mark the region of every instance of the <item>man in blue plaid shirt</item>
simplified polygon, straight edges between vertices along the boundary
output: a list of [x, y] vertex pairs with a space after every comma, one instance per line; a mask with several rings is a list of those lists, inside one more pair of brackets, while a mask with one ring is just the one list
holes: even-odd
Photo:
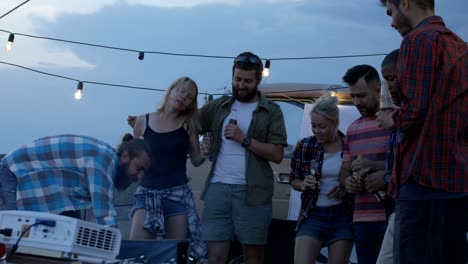
[[133, 138], [128, 134], [124, 138], [117, 150], [106, 143], [92, 137], [73, 135], [63, 135], [44, 137], [11, 152], [2, 159], [0, 173], [0, 201], [3, 200], [0, 209], [7, 210], [24, 210], [46, 212], [67, 215], [71, 212], [88, 208], [92, 208], [96, 223], [109, 226], [116, 226], [116, 211], [113, 204], [113, 195], [114, 187], [119, 190], [127, 188], [134, 181], [138, 180], [150, 166], [150, 150], [143, 140]]

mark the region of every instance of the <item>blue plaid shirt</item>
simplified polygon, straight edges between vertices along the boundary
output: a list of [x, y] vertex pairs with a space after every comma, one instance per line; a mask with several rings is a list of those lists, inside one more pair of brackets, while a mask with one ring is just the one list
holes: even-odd
[[116, 211], [113, 204], [113, 179], [117, 171], [118, 159], [117, 151], [106, 143], [91, 137], [74, 135], [60, 135], [41, 138], [6, 155], [2, 160], [2, 165], [7, 166], [17, 177], [17, 204], [19, 210], [25, 210], [58, 213], [71, 210], [78, 210], [92, 207], [94, 216], [98, 224], [116, 226]]

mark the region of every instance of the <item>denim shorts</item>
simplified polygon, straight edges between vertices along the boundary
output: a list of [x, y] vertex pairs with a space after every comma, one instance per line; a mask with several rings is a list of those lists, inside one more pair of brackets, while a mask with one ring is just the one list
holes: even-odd
[[265, 245], [267, 241], [269, 227], [272, 215], [272, 203], [255, 206], [250, 206], [246, 205], [246, 186], [233, 184], [211, 183], [208, 188], [205, 195], [205, 204], [202, 221], [202, 239], [206, 241], [223, 241], [232, 240], [235, 234], [242, 244], [257, 245]]
[[[187, 215], [187, 209], [182, 203], [166, 198], [162, 198], [161, 202], [162, 206], [163, 213], [165, 218], [177, 215]], [[147, 207], [146, 205], [147, 193], [138, 193], [140, 194], [135, 194], [134, 199], [134, 205], [132, 209], [133, 214], [136, 210], [141, 209], [146, 209]], [[133, 215], [130, 216], [133, 217]]]
[[348, 213], [347, 206], [343, 203], [328, 207], [315, 207], [312, 211], [309, 216], [302, 224], [297, 232], [296, 237], [306, 236], [314, 238], [322, 242], [324, 246], [328, 246], [333, 242], [337, 240], [343, 240], [347, 239], [354, 240], [353, 230], [352, 215]]

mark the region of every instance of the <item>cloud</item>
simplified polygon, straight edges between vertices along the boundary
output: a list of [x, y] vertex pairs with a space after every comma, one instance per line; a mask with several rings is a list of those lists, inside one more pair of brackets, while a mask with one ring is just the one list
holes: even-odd
[[[62, 17], [71, 16], [91, 16], [109, 7], [141, 6], [153, 8], [193, 8], [214, 5], [258, 9], [258, 18], [240, 20], [238, 26], [247, 31], [253, 31], [257, 34], [267, 36], [277, 32], [286, 32], [290, 37], [307, 32], [312, 35], [322, 31], [332, 33], [342, 28], [352, 28], [351, 32], [368, 32], [377, 33], [388, 28], [388, 23], [383, 27], [380, 17], [383, 12], [376, 2], [369, 8], [372, 10], [361, 10], [370, 7], [354, 1], [330, 0], [92, 0], [42, 0], [40, 1], [30, 1], [1, 20], [0, 29], [36, 35], [41, 35], [61, 38], [47, 31], [50, 24], [59, 24]], [[78, 55], [73, 46], [49, 41], [33, 41], [17, 36], [13, 50], [10, 54], [0, 57], [0, 59], [30, 67], [53, 68], [70, 68], [86, 70], [93, 69], [98, 66]], [[0, 14], [4, 13], [23, 2], [23, 0], [0, 1]], [[467, 24], [463, 21], [464, 16], [455, 12], [451, 18], [457, 15], [456, 24], [459, 32], [465, 32]], [[5, 44], [8, 34], [4, 33], [0, 35], [0, 49]], [[269, 7], [269, 20], [261, 15]], [[459, 3], [464, 1], [449, 0], [454, 3]], [[296, 30], [290, 30], [293, 24]], [[462, 9], [466, 9], [465, 3]], [[441, 6], [440, 9], [448, 7]], [[466, 38], [466, 34], [461, 36]]]
[[[61, 17], [68, 16], [83, 16], [92, 15], [99, 12], [105, 8], [120, 5], [141, 6], [145, 6], [157, 8], [193, 8], [208, 5], [217, 5], [240, 6], [244, 4], [252, 5], [269, 4], [294, 3], [301, 2], [304, 0], [169, 0], [95, 0], [91, 1], [73, 0], [43, 0], [39, 1], [31, 1], [20, 7], [2, 19], [0, 29], [33, 35], [47, 36], [60, 38], [61, 37], [47, 34], [47, 25], [50, 23], [59, 23]], [[94, 69], [96, 65], [80, 57], [77, 53], [61, 43], [46, 41], [31, 41], [20, 36], [17, 36], [11, 53], [1, 58], [0, 59], [28, 67], [40, 67], [41, 69], [54, 68], [72, 68], [86, 70]], [[0, 13], [5, 13], [23, 2], [22, 0], [15, 1], [0, 1]], [[6, 43], [8, 36], [7, 32], [0, 35], [0, 43]]]
[[[108, 6], [115, 5], [119, 0], [101, 0], [91, 1], [69, 0], [65, 1], [61, 0], [42, 0], [40, 1], [32, 1], [21, 7], [8, 16], [13, 16], [25, 18], [40, 18], [50, 22], [56, 22], [57, 18], [64, 15], [87, 15], [95, 13]], [[0, 10], [6, 10], [12, 7], [11, 2], [10, 4], [2, 2], [0, 5]]]
[[[57, 23], [61, 16], [72, 15], [89, 15], [98, 12], [107, 6], [116, 4], [117, 0], [82, 1], [72, 0], [63, 1], [61, 0], [43, 0], [39, 1], [32, 1], [20, 7], [2, 19], [0, 28], [5, 30], [33, 35], [46, 35], [44, 32], [48, 23]], [[60, 68], [69, 68], [87, 70], [92, 70], [97, 66], [81, 57], [74, 51], [56, 42], [32, 40], [21, 36], [16, 36], [12, 51], [6, 55], [2, 55], [1, 60], [17, 64], [28, 67], [32, 67], [41, 69]], [[0, 13], [5, 13], [24, 1], [0, 1]], [[4, 33], [0, 35], [0, 43], [7, 43], [8, 34]], [[49, 36], [52, 37], [61, 37], [59, 36]]]

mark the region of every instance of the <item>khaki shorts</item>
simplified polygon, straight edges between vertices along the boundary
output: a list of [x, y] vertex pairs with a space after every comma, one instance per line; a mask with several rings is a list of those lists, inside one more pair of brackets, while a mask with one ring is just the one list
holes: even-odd
[[202, 222], [202, 239], [206, 241], [221, 241], [232, 240], [235, 234], [242, 244], [253, 245], [265, 245], [267, 241], [269, 227], [272, 215], [272, 204], [270, 203], [264, 205], [254, 206], [246, 206], [246, 185], [240, 185], [216, 183], [211, 183], [208, 188], [204, 198], [205, 204]]

